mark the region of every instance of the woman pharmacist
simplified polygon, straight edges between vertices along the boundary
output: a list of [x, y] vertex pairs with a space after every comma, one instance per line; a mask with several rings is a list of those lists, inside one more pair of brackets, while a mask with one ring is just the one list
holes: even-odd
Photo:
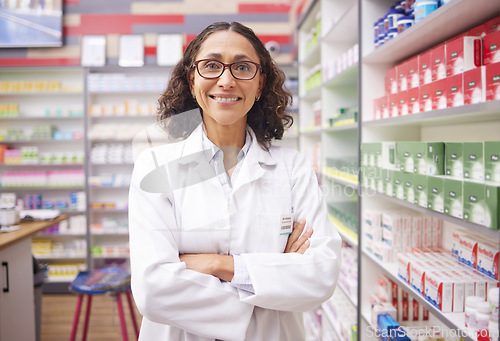
[[[188, 46], [182, 59], [174, 69], [168, 87], [161, 97], [159, 117], [171, 138], [188, 135], [184, 140], [144, 151], [136, 160], [129, 197], [130, 251], [133, 296], [143, 318], [140, 340], [251, 340], [304, 340], [302, 312], [315, 308], [332, 295], [339, 272], [341, 238], [329, 221], [325, 203], [314, 172], [306, 158], [294, 150], [270, 146], [271, 139], [281, 139], [285, 127], [292, 119], [284, 112], [290, 101], [290, 94], [283, 89], [284, 75], [276, 66], [263, 44], [250, 29], [238, 23], [215, 23], [206, 28]], [[200, 124], [190, 133], [182, 126], [189, 118], [184, 112], [199, 107]], [[163, 176], [153, 180], [166, 190], [156, 190], [151, 184], [150, 176], [157, 173], [158, 168], [163, 168]]]

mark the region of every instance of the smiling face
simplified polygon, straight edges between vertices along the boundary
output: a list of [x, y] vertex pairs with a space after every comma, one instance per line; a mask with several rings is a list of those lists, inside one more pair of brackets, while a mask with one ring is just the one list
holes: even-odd
[[[203, 118], [207, 128], [215, 126], [234, 127], [245, 127], [247, 113], [252, 107], [256, 99], [261, 96], [261, 91], [264, 85], [265, 76], [258, 71], [256, 76], [250, 80], [239, 80], [234, 78], [228, 67], [219, 78], [211, 79], [206, 79], [200, 76], [196, 70], [192, 71], [189, 76], [190, 88], [203, 112]], [[213, 59], [227, 64], [239, 61], [251, 61], [259, 64], [259, 57], [252, 45], [244, 36], [232, 31], [218, 31], [209, 36], [202, 45], [195, 59]]]

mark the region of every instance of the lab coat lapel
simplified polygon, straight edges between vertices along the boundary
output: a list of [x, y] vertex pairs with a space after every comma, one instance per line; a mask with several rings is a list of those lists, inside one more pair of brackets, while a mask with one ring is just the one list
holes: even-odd
[[262, 177], [266, 172], [265, 166], [272, 166], [276, 165], [276, 162], [269, 152], [264, 150], [259, 144], [253, 130], [249, 128], [248, 130], [252, 136], [252, 143], [247, 155], [245, 157], [240, 171], [233, 186], [234, 193], [245, 185], [254, 181]]

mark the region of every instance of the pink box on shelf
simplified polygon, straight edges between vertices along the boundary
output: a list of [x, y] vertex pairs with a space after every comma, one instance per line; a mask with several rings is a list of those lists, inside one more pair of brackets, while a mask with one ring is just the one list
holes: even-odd
[[398, 94], [393, 94], [389, 95], [389, 101], [388, 105], [389, 109], [389, 117], [396, 117], [400, 115], [399, 110], [399, 94], [397, 93]]
[[458, 74], [446, 78], [447, 105], [447, 107], [455, 107], [464, 105], [464, 95], [463, 78], [463, 74]]
[[461, 37], [450, 40], [445, 43], [446, 49], [446, 76], [448, 77], [462, 73], [473, 68], [481, 66], [483, 63], [482, 39], [479, 37], [473, 37], [468, 36], [464, 37]]
[[431, 56], [432, 78], [433, 82], [446, 78], [446, 47], [444, 43], [438, 45], [431, 50]]
[[419, 82], [420, 86], [431, 83], [432, 81], [432, 69], [431, 56], [432, 50], [428, 50], [419, 55]]
[[437, 110], [446, 108], [447, 106], [447, 98], [446, 83], [446, 79], [441, 79], [432, 83], [431, 82], [431, 86], [433, 95], [432, 102], [432, 106], [433, 110]]
[[420, 92], [420, 88], [416, 87], [408, 90], [408, 113], [411, 114], [415, 114], [420, 112], [420, 100], [419, 96]]
[[431, 111], [432, 109], [432, 102], [433, 94], [432, 89], [433, 91], [432, 83], [428, 84], [422, 85], [421, 84], [419, 93], [420, 103], [420, 111], [423, 112]]
[[396, 66], [397, 72], [397, 74], [398, 92], [406, 91], [408, 88], [408, 63], [409, 62], [405, 61]]
[[408, 91], [403, 91], [399, 93], [399, 110], [398, 108], [399, 114], [400, 116], [404, 116], [409, 114], [408, 102]]
[[486, 65], [486, 72], [485, 70], [486, 78], [485, 84], [486, 94], [486, 101], [500, 100], [500, 63], [496, 63], [492, 64]]
[[398, 84], [397, 79], [398, 81], [397, 74], [397, 69], [398, 68], [394, 67], [387, 71], [386, 78], [387, 76], [386, 87], [386, 94], [394, 94], [398, 92]]
[[465, 105], [478, 103], [486, 101], [485, 80], [485, 66], [480, 67], [472, 69], [468, 71], [464, 72], [463, 76], [464, 92], [464, 103]]
[[492, 33], [487, 34], [483, 39], [484, 53], [484, 65], [487, 65], [495, 63], [500, 62], [500, 30]]
[[417, 56], [412, 58], [407, 61], [407, 78], [408, 82], [407, 86], [409, 90], [410, 89], [416, 88], [420, 85], [419, 72], [419, 56]]

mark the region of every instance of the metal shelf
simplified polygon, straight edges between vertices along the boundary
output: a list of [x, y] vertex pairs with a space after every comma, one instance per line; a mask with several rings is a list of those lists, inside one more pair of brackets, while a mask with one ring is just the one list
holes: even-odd
[[363, 198], [367, 198], [363, 194], [369, 190], [371, 196], [374, 196], [396, 204], [424, 214], [433, 216], [454, 224], [479, 233], [488, 237], [494, 238], [498, 240], [500, 236], [500, 231], [496, 230], [492, 230], [485, 226], [469, 222], [462, 219], [451, 216], [445, 214], [412, 204], [403, 200], [388, 196], [362, 187], [362, 192]]
[[[398, 277], [398, 263], [382, 263], [370, 254], [362, 250], [362, 254], [380, 269], [385, 274], [399, 286], [407, 292], [439, 320], [450, 329], [459, 330], [463, 330], [465, 335], [466, 334], [464, 313], [443, 313], [431, 304], [406, 282], [402, 280]], [[475, 341], [474, 338], [464, 336], [464, 341]]]

